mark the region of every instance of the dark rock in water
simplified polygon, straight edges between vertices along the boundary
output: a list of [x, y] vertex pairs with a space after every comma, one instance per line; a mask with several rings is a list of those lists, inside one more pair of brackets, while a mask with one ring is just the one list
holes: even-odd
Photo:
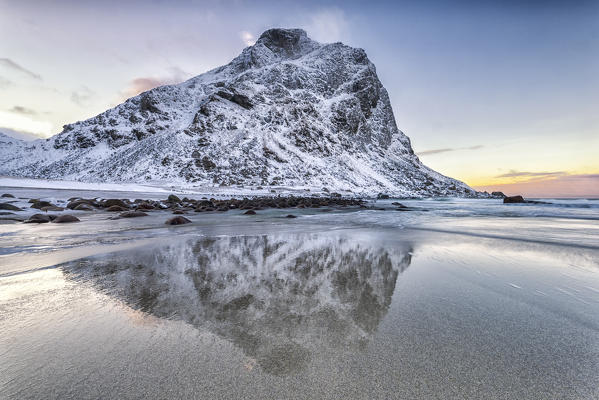
[[55, 207], [55, 205], [47, 201], [37, 201], [32, 204], [31, 207], [32, 208], [40, 209], [44, 207]]
[[152, 210], [156, 208], [151, 204], [146, 202], [141, 202], [137, 207], [138, 210]]
[[174, 209], [173, 214], [180, 215], [185, 214], [185, 211], [181, 210], [175, 210]]
[[112, 205], [106, 209], [106, 211], [111, 212], [123, 212], [128, 210], [128, 208], [117, 205]]
[[108, 207], [109, 208], [113, 206], [117, 206], [122, 208], [124, 209], [128, 209], [128, 204], [124, 201], [120, 199], [107, 199], [102, 202], [102, 206], [104, 207]]
[[52, 221], [54, 223], [67, 223], [80, 222], [80, 220], [76, 217], [72, 215], [65, 214], [59, 216]]
[[377, 199], [388, 199], [391, 197], [388, 194], [380, 193], [377, 195]]
[[147, 216], [148, 214], [141, 211], [128, 211], [120, 214], [119, 217], [126, 218], [140, 217]]
[[93, 209], [90, 205], [86, 204], [78, 204], [74, 209], [74, 210], [81, 211], [93, 211]]
[[287, 214], [285, 218], [297, 218], [297, 216], [291, 214]]
[[5, 193], [0, 196], [0, 197], [5, 198], [15, 198], [15, 196], [11, 194], [7, 193]]
[[503, 202], [504, 203], [527, 203], [521, 195], [516, 195], [518, 196], [508, 196], [504, 197]]
[[391, 204], [396, 206], [401, 209], [407, 209], [408, 207], [398, 202], [395, 202], [391, 203]]
[[553, 204], [549, 202], [548, 202], [532, 200], [525, 200], [522, 196], [518, 195], [519, 196], [510, 196], [506, 197], [503, 199], [503, 203], [517, 203], [536, 204]]
[[84, 205], [96, 207], [100, 206], [101, 205], [94, 200], [92, 199], [76, 199], [69, 202], [66, 207], [70, 209], [75, 209], [80, 205]]
[[193, 222], [192, 221], [186, 218], [181, 216], [177, 216], [169, 219], [165, 222], [165, 224], [170, 225], [178, 225], [185, 224]]
[[33, 199], [29, 199], [28, 202], [28, 203], [32, 204], [33, 203], [39, 202], [41, 200], [39, 199], [31, 198]]
[[490, 194], [492, 195], [490, 196], [503, 198], [507, 197], [503, 192], [499, 191], [495, 191]]
[[253, 210], [248, 210], [242, 214], [246, 215], [256, 215], [256, 212]]
[[0, 203], [0, 210], [17, 211], [22, 211], [22, 209], [18, 207], [8, 203]]
[[5, 212], [0, 212], [0, 216], [11, 215], [16, 215], [12, 212], [4, 211]]
[[41, 210], [42, 211], [46, 212], [51, 211], [64, 211], [64, 209], [63, 207], [53, 206], [45, 206], [47, 207], [42, 207]]
[[35, 214], [31, 216], [25, 221], [23, 222], [27, 223], [48, 223], [58, 217], [56, 215], [44, 214]]
[[168, 196], [167, 201], [177, 203], [181, 202], [181, 199], [175, 195], [172, 194]]

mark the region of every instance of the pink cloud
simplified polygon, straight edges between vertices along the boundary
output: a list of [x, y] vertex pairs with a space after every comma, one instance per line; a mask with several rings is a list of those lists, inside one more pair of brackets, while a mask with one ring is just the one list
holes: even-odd
[[125, 99], [135, 96], [143, 92], [160, 86], [180, 83], [181, 82], [189, 78], [190, 74], [176, 67], [170, 70], [170, 75], [163, 77], [141, 77], [133, 79], [125, 89], [121, 93], [122, 97]]

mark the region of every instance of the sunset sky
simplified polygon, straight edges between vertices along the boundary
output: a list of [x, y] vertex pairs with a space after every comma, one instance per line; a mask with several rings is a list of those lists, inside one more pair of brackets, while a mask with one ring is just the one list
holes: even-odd
[[366, 50], [390, 96], [399, 128], [409, 136], [422, 161], [439, 172], [462, 180], [476, 188], [530, 196], [599, 196], [599, 1], [402, 1], [390, 2], [184, 1], [0, 1], [0, 131], [20, 138], [47, 137], [60, 132], [62, 125], [91, 117], [135, 94], [158, 85], [176, 83], [226, 63], [270, 27], [302, 27], [310, 37], [323, 42], [340, 41]]

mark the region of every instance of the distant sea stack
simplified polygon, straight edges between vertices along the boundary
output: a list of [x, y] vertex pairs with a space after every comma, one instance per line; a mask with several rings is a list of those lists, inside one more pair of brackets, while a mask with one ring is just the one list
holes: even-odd
[[477, 196], [476, 192], [464, 183], [444, 176], [423, 165], [413, 151], [408, 137], [397, 128], [389, 97], [365, 51], [339, 43], [323, 44], [310, 39], [302, 29], [269, 29], [259, 39], [228, 64], [200, 75], [180, 84], [159, 87], [143, 93], [93, 118], [65, 126], [62, 132], [49, 139], [25, 142], [0, 137], [0, 175], [96, 182], [129, 182], [191, 186], [269, 185], [295, 187], [327, 188], [333, 191], [348, 191], [362, 195], [388, 194], [398, 196]]

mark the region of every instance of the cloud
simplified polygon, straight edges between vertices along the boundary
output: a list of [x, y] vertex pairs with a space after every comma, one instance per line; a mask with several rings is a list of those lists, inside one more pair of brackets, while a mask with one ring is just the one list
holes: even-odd
[[17, 114], [28, 115], [37, 115], [38, 113], [34, 110], [21, 106], [13, 106], [9, 111]]
[[23, 133], [27, 133], [42, 137], [47, 137], [51, 135], [53, 127], [52, 123], [48, 121], [43, 121], [35, 120], [26, 115], [21, 115], [10, 112], [0, 111], [0, 120], [2, 125], [2, 129], [11, 130]]
[[494, 178], [512, 178], [517, 177], [540, 178], [547, 178], [568, 175], [568, 173], [563, 171], [547, 172], [526, 172], [522, 171], [510, 170], [510, 172], [496, 176]]
[[15, 84], [11, 81], [7, 79], [0, 76], [0, 87], [1, 89], [5, 89], [9, 87], [14, 85]]
[[347, 40], [349, 35], [349, 24], [343, 11], [337, 8], [331, 8], [322, 10], [311, 16], [309, 22], [303, 26], [311, 38], [321, 42], [335, 42]]
[[251, 46], [255, 44], [256, 40], [255, 36], [251, 33], [247, 31], [243, 31], [241, 32], [240, 33], [240, 37], [243, 42], [246, 46]]
[[42, 77], [38, 74], [31, 71], [21, 66], [12, 60], [8, 58], [0, 58], [0, 66], [3, 66], [8, 69], [19, 72], [33, 79], [41, 81]]
[[474, 146], [458, 148], [447, 148], [435, 149], [416, 153], [420, 156], [427, 155], [439, 154], [441, 153], [457, 151], [466, 150], [475, 150], [480, 149], [484, 147], [483, 145], [476, 145]]
[[177, 67], [169, 68], [169, 75], [162, 77], [144, 77], [136, 78], [130, 81], [129, 86], [122, 91], [121, 94], [122, 99], [126, 99], [137, 95], [143, 92], [154, 88], [160, 86], [179, 83], [189, 78], [190, 74]]
[[78, 90], [71, 92], [71, 101], [76, 104], [82, 107], [90, 106], [89, 105], [92, 99], [96, 94], [93, 90], [86, 86], [81, 86]]

